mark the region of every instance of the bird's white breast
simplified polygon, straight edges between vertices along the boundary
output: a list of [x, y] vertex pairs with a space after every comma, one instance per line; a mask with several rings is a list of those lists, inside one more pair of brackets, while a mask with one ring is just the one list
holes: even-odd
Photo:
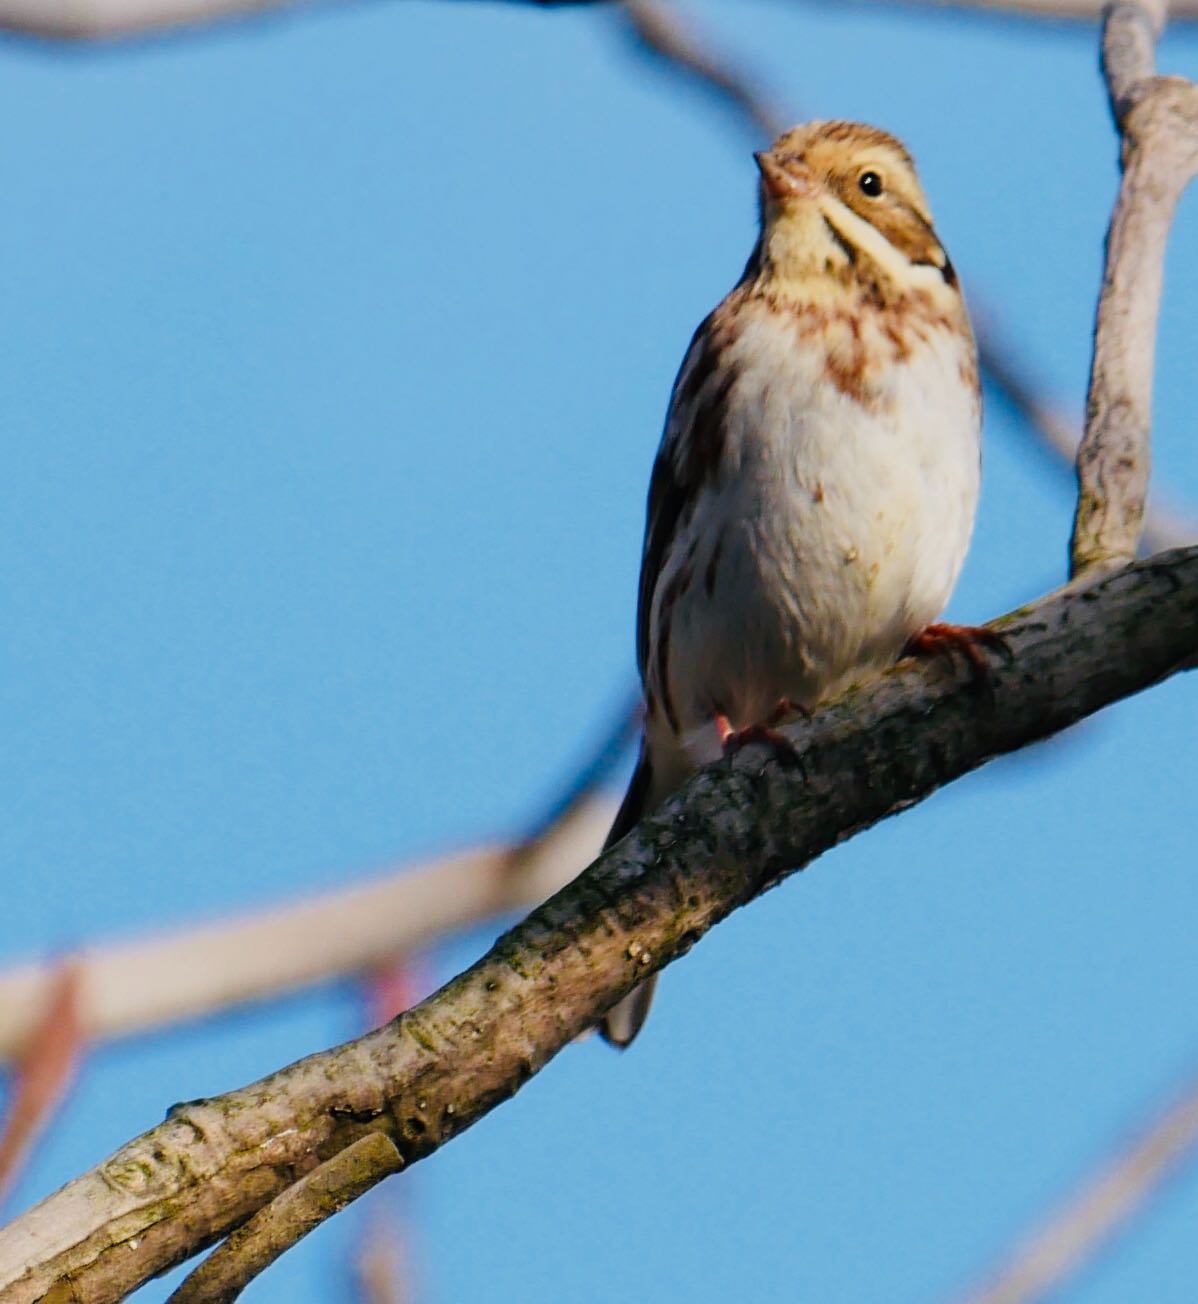
[[[762, 305], [727, 351], [725, 361], [737, 370], [725, 407], [722, 471], [704, 490], [671, 549], [655, 589], [653, 617], [677, 567], [686, 563], [692, 576], [670, 614], [668, 686], [681, 734], [692, 741], [692, 762], [712, 752], [711, 718], [718, 709], [740, 728], [761, 719], [784, 697], [811, 707], [896, 658], [908, 638], [941, 613], [967, 551], [979, 488], [979, 403], [971, 376], [972, 342], [945, 325], [922, 326], [907, 354], [874, 370], [859, 393], [833, 378], [826, 339], [802, 335], [792, 318]], [[885, 358], [884, 340], [862, 342]]]

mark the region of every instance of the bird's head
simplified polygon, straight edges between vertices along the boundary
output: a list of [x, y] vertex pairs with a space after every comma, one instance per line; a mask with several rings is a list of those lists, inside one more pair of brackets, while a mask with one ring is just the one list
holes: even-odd
[[809, 299], [835, 295], [838, 287], [856, 288], [887, 301], [922, 288], [937, 298], [956, 297], [956, 275], [933, 227], [929, 206], [908, 151], [896, 138], [874, 127], [846, 122], [814, 122], [791, 129], [755, 157], [759, 166], [761, 233], [752, 273], [777, 292]]

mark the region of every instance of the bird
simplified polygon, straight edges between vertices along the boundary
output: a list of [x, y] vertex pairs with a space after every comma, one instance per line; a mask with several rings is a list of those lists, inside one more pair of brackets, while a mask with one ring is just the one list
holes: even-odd
[[[759, 234], [739, 282], [697, 328], [675, 380], [650, 483], [637, 608], [637, 659], [643, 691], [643, 728], [637, 765], [604, 847], [611, 847], [703, 765], [789, 718], [807, 714], [906, 655], [960, 650], [978, 667], [987, 631], [939, 622], [968, 550], [980, 487], [981, 405], [975, 340], [956, 272], [939, 238], [911, 155], [895, 135], [848, 120], [797, 125], [754, 156], [759, 170]], [[611, 1008], [598, 1025], [606, 1042], [627, 1047], [645, 1022], [657, 977], [653, 974]]]

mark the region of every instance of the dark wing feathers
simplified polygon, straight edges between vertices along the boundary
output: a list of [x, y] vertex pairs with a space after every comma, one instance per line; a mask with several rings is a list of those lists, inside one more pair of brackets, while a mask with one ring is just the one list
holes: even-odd
[[648, 496], [646, 533], [641, 567], [637, 619], [637, 658], [642, 681], [647, 677], [651, 639], [650, 620], [655, 590], [680, 526], [684, 525], [704, 485], [718, 475], [724, 440], [724, 410], [735, 373], [724, 358], [721, 366], [717, 308], [697, 329], [675, 382], [661, 444], [654, 465]]
[[667, 427], [667, 435], [656, 457], [649, 489], [646, 532], [640, 576], [637, 618], [637, 660], [642, 682], [646, 681], [650, 649], [650, 619], [655, 588], [688, 497], [685, 487], [679, 482]]

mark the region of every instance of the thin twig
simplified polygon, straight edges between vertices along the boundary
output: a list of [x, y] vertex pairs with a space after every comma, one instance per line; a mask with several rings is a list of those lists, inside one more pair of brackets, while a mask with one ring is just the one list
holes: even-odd
[[53, 968], [41, 1003], [29, 1012], [34, 1021], [30, 1035], [17, 1059], [12, 1090], [0, 1140], [0, 1202], [7, 1196], [35, 1144], [61, 1105], [75, 1077], [83, 1043], [79, 1014], [81, 976], [76, 961], [62, 960]]
[[[593, 793], [573, 804], [533, 841], [472, 849], [399, 870], [386, 877], [249, 916], [168, 932], [146, 939], [88, 948], [71, 957], [78, 975], [78, 1018], [81, 1038], [92, 1043], [140, 1033], [366, 970], [484, 920], [534, 906], [575, 875], [600, 848], [616, 807], [606, 795]], [[57, 961], [21, 966], [0, 975], [0, 1061], [14, 1058], [29, 1043], [56, 979]]]
[[988, 1285], [967, 1297], [962, 1304], [1031, 1304], [1044, 1299], [1093, 1258], [1130, 1219], [1138, 1213], [1173, 1173], [1198, 1150], [1198, 1082], [1193, 1082], [1182, 1099], [1162, 1112], [1144, 1133], [1083, 1186], [1026, 1244], [1022, 1245]]
[[515, 854], [526, 858], [532, 855], [533, 849], [601, 789], [631, 745], [641, 728], [642, 694], [638, 686], [628, 692], [610, 717], [597, 742], [592, 745], [587, 758], [559, 793], [547, 806], [544, 812], [518, 846]]
[[1198, 87], [1181, 78], [1154, 76], [1153, 55], [1165, 18], [1165, 0], [1120, 0], [1110, 8], [1103, 36], [1103, 65], [1113, 116], [1121, 137], [1123, 174], [1107, 237], [1106, 266], [1098, 304], [1085, 433], [1078, 451], [1078, 501], [1071, 547], [1071, 572], [1116, 567], [1135, 555], [1141, 533], [1150, 469], [1151, 404], [1157, 327], [1167, 241], [1177, 201], [1198, 169]]
[[33, 1304], [68, 1280], [76, 1298], [108, 1304], [254, 1215], [313, 1162], [327, 1161], [370, 1127], [388, 1130], [406, 1165], [430, 1154], [505, 1100], [643, 978], [682, 955], [724, 917], [827, 849], [996, 756], [1027, 745], [1169, 675], [1198, 651], [1198, 547], [1162, 555], [1052, 595], [996, 623], [1008, 655], [989, 657], [987, 708], [979, 711], [975, 680], [967, 668], [907, 661], [784, 732], [787, 752], [756, 742], [694, 775], [673, 798], [443, 989], [380, 1030], [300, 1062], [238, 1092], [177, 1107], [167, 1120], [0, 1231], [0, 1304]]
[[623, 0], [619, 5], [639, 49], [661, 63], [666, 70], [675, 73], [728, 108], [766, 143], [785, 130], [791, 119], [772, 107], [768, 98], [744, 69], [734, 67], [725, 53], [716, 51], [709, 41], [703, 40], [674, 13], [654, 0]]
[[[1047, 399], [1014, 345], [1000, 335], [992, 314], [975, 307], [974, 318], [982, 372], [987, 382], [1018, 419], [1016, 428], [1032, 437], [1029, 445], [1047, 455], [1047, 461], [1063, 477], [1068, 476], [1075, 481], [1077, 455], [1082, 436], [1082, 422]], [[1153, 492], [1147, 505], [1140, 550], [1146, 555], [1198, 541], [1198, 521]]]
[[374, 1206], [368, 1209], [364, 1227], [354, 1254], [353, 1269], [354, 1282], [361, 1304], [412, 1304], [411, 1271], [406, 1248], [405, 1223], [400, 1212], [386, 1207], [386, 1197], [395, 1193], [389, 1188], [384, 1188], [368, 1198], [368, 1203]]
[[319, 1225], [404, 1165], [394, 1142], [382, 1132], [372, 1130], [293, 1183], [234, 1232], [201, 1263], [172, 1294], [167, 1304], [231, 1304], [249, 1283], [287, 1250]]
[[[313, 0], [0, 0], [0, 29], [49, 40], [65, 41], [109, 41], [152, 33], [185, 29], [259, 13], [284, 12], [311, 5]], [[1096, 19], [1102, 12], [1104, 0], [873, 0], [869, 6], [921, 10], [951, 9], [974, 14], [1008, 14], [1034, 19]], [[602, 0], [513, 0], [547, 9], [599, 4]], [[1198, 0], [1173, 0], [1172, 13], [1175, 20], [1198, 18]], [[863, 0], [847, 0], [860, 5]]]

